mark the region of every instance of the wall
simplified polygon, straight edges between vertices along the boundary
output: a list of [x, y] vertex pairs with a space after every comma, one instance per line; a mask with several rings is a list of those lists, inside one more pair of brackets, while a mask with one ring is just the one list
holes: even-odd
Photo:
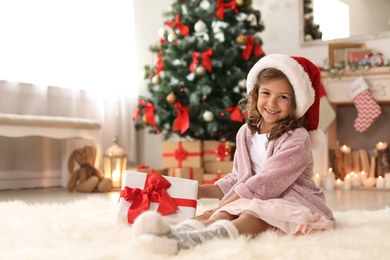
[[[299, 28], [300, 22], [299, 7], [298, 0], [254, 0], [254, 8], [261, 11], [266, 29], [262, 32], [262, 37], [264, 45], [263, 48], [266, 54], [275, 53], [281, 53], [304, 56], [310, 59], [317, 65], [322, 65], [324, 60], [328, 55], [328, 45], [300, 46], [300, 33]], [[158, 36], [158, 30], [162, 27], [164, 19], [162, 13], [168, 9], [171, 0], [144, 0], [142, 1], [135, 1], [136, 18], [137, 46], [141, 71], [145, 64], [149, 64], [154, 62], [154, 58], [148, 50], [150, 44], [154, 44]], [[151, 166], [161, 166], [162, 162], [161, 156], [162, 150], [161, 137], [155, 135], [149, 134], [145, 131], [139, 131], [137, 148], [139, 152], [139, 156], [138, 163], [144, 163]], [[390, 38], [384, 39], [376, 39], [365, 41], [367, 47], [382, 52], [386, 58], [390, 58]], [[141, 90], [141, 94], [146, 94], [146, 83], [140, 80]]]

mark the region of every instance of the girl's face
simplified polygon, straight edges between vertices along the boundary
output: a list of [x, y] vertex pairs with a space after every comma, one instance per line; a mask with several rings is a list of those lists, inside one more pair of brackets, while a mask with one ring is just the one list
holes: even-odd
[[289, 116], [290, 114], [290, 106], [292, 95], [292, 90], [289, 83], [287, 79], [281, 78], [267, 81], [261, 84], [258, 91], [257, 109], [263, 117], [262, 128], [263, 131], [268, 131], [271, 126], [277, 122]]

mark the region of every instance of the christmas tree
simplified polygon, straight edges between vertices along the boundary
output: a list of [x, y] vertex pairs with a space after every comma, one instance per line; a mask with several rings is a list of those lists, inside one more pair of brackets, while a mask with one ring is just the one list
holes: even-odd
[[238, 107], [238, 102], [246, 93], [246, 76], [250, 69], [258, 59], [264, 56], [260, 34], [264, 29], [260, 11], [254, 10], [252, 6], [252, 0], [176, 0], [171, 5], [169, 11], [164, 14], [166, 21], [159, 32], [159, 37], [156, 45], [150, 47], [150, 51], [156, 54], [156, 60], [154, 64], [145, 66], [145, 77], [148, 82], [148, 91], [151, 97], [140, 97], [138, 108], [133, 118], [138, 127], [149, 126], [152, 133], [161, 134], [166, 138], [176, 134], [182, 137], [200, 140], [219, 140], [234, 141], [236, 133], [245, 120]]
[[303, 16], [304, 22], [304, 33], [305, 41], [309, 41], [318, 39], [322, 39], [322, 33], [320, 30], [320, 26], [314, 23], [313, 12], [312, 0], [304, 0], [304, 18]]

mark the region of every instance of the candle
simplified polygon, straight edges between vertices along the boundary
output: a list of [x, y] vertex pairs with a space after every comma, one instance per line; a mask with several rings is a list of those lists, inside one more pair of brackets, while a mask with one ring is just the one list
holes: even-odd
[[385, 173], [385, 188], [390, 188], [390, 173]]
[[382, 176], [379, 176], [376, 181], [376, 187], [379, 188], [384, 188], [385, 182], [384, 184], [384, 180]]
[[321, 178], [319, 173], [316, 173], [314, 177], [313, 178], [314, 183], [319, 187], [321, 186]]
[[362, 180], [362, 183], [364, 187], [373, 187], [375, 186], [376, 182], [375, 178], [373, 178], [369, 177], [369, 178]]
[[344, 182], [340, 179], [338, 178], [335, 183], [336, 188], [340, 188], [339, 189], [343, 187], [344, 186]]
[[384, 150], [388, 148], [388, 143], [386, 142], [378, 142], [376, 145], [376, 149], [379, 150]]
[[326, 189], [331, 190], [335, 189], [334, 188], [335, 182], [335, 175], [332, 170], [332, 168], [329, 168], [328, 173], [326, 177], [326, 180], [325, 185]]
[[345, 145], [344, 144], [341, 148], [340, 146], [340, 149], [343, 153], [348, 154], [351, 152], [351, 148]]
[[349, 174], [348, 173], [344, 179], [344, 189], [346, 190], [350, 190], [351, 188], [351, 179]]
[[360, 184], [360, 179], [359, 175], [353, 172], [351, 172], [351, 176], [353, 177], [353, 187], [358, 187], [362, 184]]
[[360, 179], [362, 180], [367, 178], [367, 174], [363, 171], [361, 171], [360, 174]]

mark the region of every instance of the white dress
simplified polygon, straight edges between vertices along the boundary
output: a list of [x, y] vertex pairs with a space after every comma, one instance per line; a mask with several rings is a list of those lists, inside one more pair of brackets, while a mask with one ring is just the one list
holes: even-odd
[[[225, 211], [233, 215], [239, 215], [243, 213], [249, 214], [263, 220], [272, 226], [288, 234], [307, 234], [316, 230], [325, 230], [332, 229], [334, 225], [333, 221], [317, 213], [313, 213], [306, 207], [301, 204], [297, 199], [291, 198], [278, 198], [266, 200], [256, 199], [249, 199], [241, 198], [217, 210], [212, 216], [212, 217], [221, 211]], [[265, 159], [266, 148], [268, 141], [266, 134], [259, 134], [255, 133], [252, 137], [252, 142], [253, 144], [250, 152], [252, 172], [255, 174], [260, 170]], [[252, 159], [256, 157], [256, 161]]]

